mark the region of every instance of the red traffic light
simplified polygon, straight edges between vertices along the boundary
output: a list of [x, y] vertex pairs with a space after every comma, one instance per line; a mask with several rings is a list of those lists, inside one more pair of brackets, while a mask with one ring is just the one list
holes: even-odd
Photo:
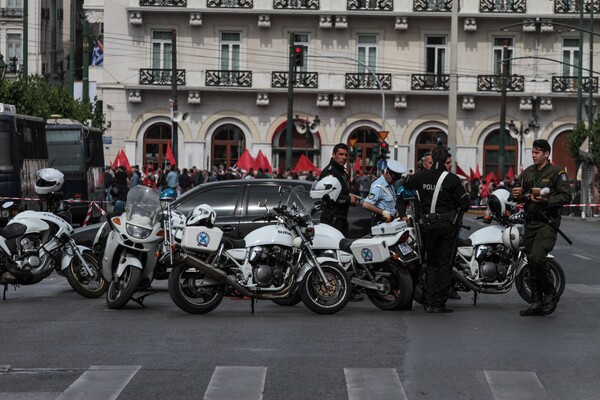
[[388, 145], [388, 143], [386, 142], [382, 142], [380, 145], [382, 149], [387, 149]]
[[300, 46], [298, 46], [294, 48], [294, 52], [297, 53], [301, 53], [302, 51], [302, 47]]

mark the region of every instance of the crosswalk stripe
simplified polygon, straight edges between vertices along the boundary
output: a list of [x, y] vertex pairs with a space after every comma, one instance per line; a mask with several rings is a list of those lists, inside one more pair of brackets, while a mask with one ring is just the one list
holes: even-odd
[[141, 366], [92, 366], [85, 372], [59, 396], [55, 400], [115, 400], [133, 377], [136, 373], [140, 370]]
[[572, 255], [581, 259], [589, 261], [593, 259], [592, 258], [585, 256], [575, 253], [572, 253]]
[[238, 366], [217, 366], [215, 369], [204, 396], [204, 400], [237, 400], [241, 399], [248, 400], [261, 400], [263, 397], [267, 368], [266, 367]]
[[542, 400], [548, 398], [545, 390], [542, 384], [539, 380], [535, 372], [515, 371], [484, 371], [488, 383], [493, 395], [494, 400]]
[[387, 400], [391, 399], [406, 400], [407, 398], [404, 389], [395, 368], [344, 368], [344, 371], [349, 400]]
[[574, 290], [579, 293], [586, 294], [600, 294], [600, 285], [596, 285], [576, 284], [567, 284], [567, 288]]

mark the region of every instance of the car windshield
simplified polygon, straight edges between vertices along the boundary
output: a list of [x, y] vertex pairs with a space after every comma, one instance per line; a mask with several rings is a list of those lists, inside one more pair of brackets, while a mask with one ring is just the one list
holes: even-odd
[[159, 199], [160, 192], [144, 185], [137, 185], [128, 192], [126, 206], [125, 205], [126, 216], [129, 222], [136, 225], [151, 226], [156, 223], [161, 211], [161, 207]]

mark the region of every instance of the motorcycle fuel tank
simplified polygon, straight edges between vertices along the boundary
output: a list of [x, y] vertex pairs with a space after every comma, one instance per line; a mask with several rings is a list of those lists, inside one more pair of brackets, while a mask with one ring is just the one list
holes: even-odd
[[473, 247], [483, 244], [495, 244], [502, 243], [502, 233], [505, 228], [498, 225], [492, 225], [479, 229], [469, 236]]
[[249, 247], [265, 245], [279, 245], [291, 247], [293, 243], [293, 235], [288, 229], [280, 225], [267, 225], [250, 232], [245, 238], [246, 246]]
[[329, 225], [323, 223], [314, 225], [315, 231], [315, 235], [312, 241], [312, 249], [323, 249], [325, 250], [338, 249], [340, 241], [345, 237], [340, 231], [333, 227]]

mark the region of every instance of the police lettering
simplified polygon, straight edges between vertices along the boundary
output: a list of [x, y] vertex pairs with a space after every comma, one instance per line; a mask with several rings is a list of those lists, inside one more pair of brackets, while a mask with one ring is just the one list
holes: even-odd
[[434, 191], [436, 187], [436, 184], [430, 184], [424, 183], [423, 186], [423, 190], [425, 190]]

